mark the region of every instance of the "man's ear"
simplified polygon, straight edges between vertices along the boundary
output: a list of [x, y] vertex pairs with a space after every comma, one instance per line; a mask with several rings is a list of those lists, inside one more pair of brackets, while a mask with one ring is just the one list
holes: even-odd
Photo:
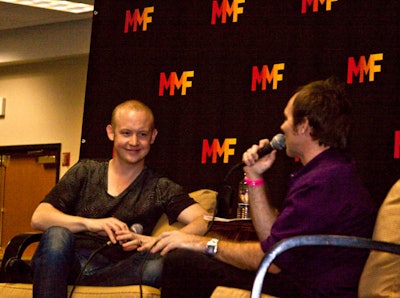
[[151, 140], [151, 144], [153, 144], [155, 140], [158, 133], [158, 131], [155, 127], [152, 132]]
[[308, 134], [312, 131], [312, 127], [310, 126], [309, 121], [307, 117], [305, 117], [302, 122], [297, 125], [297, 132], [300, 134]]
[[106, 129], [107, 135], [110, 141], [114, 141], [114, 136], [115, 136], [113, 127], [112, 127], [110, 123], [109, 125], [107, 125]]

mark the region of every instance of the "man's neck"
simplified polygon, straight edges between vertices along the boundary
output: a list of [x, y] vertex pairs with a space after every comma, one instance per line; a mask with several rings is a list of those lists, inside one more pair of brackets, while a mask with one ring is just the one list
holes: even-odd
[[144, 162], [136, 164], [124, 164], [117, 160], [113, 159], [109, 161], [108, 174], [108, 193], [113, 196], [116, 196], [123, 192], [140, 174], [144, 168]]
[[313, 143], [304, 150], [304, 154], [303, 157], [300, 158], [302, 164], [305, 165], [318, 155], [323, 152], [329, 149], [330, 147], [331, 146], [320, 145], [317, 143]]

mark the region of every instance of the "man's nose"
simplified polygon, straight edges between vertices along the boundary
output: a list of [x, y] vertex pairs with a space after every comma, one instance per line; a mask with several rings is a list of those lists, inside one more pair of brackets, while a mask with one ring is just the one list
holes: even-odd
[[137, 145], [139, 144], [139, 140], [136, 134], [132, 134], [132, 135], [129, 141], [129, 144], [133, 145]]

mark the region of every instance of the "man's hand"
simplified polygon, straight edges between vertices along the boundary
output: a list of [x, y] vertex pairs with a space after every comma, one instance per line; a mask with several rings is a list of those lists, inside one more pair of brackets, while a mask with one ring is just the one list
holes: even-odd
[[264, 139], [259, 141], [259, 145], [254, 145], [246, 151], [243, 155], [242, 160], [245, 164], [244, 170], [246, 174], [249, 179], [256, 179], [262, 176], [263, 173], [271, 167], [275, 160], [276, 156], [276, 150], [274, 150], [269, 154], [261, 158], [259, 158], [258, 154], [258, 150], [264, 147], [269, 141], [268, 139]]
[[118, 230], [120, 231], [116, 231], [115, 236], [116, 234], [116, 239], [121, 245], [124, 251], [131, 251], [136, 249], [139, 251], [149, 250], [153, 245], [156, 242], [157, 238], [155, 237], [143, 235], [135, 233], [130, 230]]
[[179, 248], [183, 248], [200, 251], [203, 251], [205, 246], [206, 241], [204, 237], [199, 236], [182, 232], [178, 230], [177, 231], [165, 232], [161, 234], [158, 238], [157, 242], [151, 250], [152, 253], [160, 252], [161, 255], [165, 255], [170, 251]]
[[113, 244], [117, 244], [116, 234], [121, 231], [130, 231], [127, 225], [123, 222], [118, 219], [113, 217], [108, 217], [110, 218], [104, 218], [98, 219], [88, 218], [85, 220], [85, 224], [88, 231], [96, 233], [103, 236], [108, 236], [108, 237]]

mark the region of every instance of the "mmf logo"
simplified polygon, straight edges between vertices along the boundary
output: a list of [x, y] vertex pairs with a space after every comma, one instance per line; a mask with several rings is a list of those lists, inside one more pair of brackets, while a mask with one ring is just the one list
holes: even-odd
[[211, 157], [211, 162], [214, 164], [218, 163], [217, 162], [217, 156], [223, 157], [223, 163], [228, 163], [230, 155], [234, 155], [235, 151], [234, 149], [229, 146], [234, 145], [236, 145], [237, 140], [235, 139], [237, 138], [226, 138], [221, 146], [219, 141], [218, 139], [214, 139], [211, 144], [211, 146], [208, 141], [209, 140], [204, 139], [203, 141], [202, 150], [202, 154], [201, 163], [204, 164], [207, 162], [207, 157]]
[[314, 12], [318, 12], [318, 10], [319, 4], [323, 5], [324, 3], [326, 8], [326, 11], [331, 11], [332, 7], [332, 2], [335, 2], [339, 0], [302, 0], [302, 2], [301, 13], [304, 14], [307, 12], [307, 6], [312, 6], [312, 11]]
[[181, 95], [186, 95], [187, 88], [188, 88], [192, 87], [192, 83], [193, 82], [188, 79], [194, 77], [194, 71], [184, 71], [179, 79], [176, 72], [171, 72], [168, 78], [167, 77], [167, 76], [164, 72], [160, 73], [159, 92], [159, 96], [164, 96], [164, 91], [165, 89], [169, 89], [169, 95], [174, 97], [175, 93], [175, 88], [177, 89], [181, 89]]
[[218, 0], [213, 0], [212, 7], [212, 13], [211, 24], [215, 26], [217, 18], [221, 18], [221, 22], [222, 24], [226, 23], [227, 17], [228, 16], [232, 17], [232, 22], [237, 22], [238, 20], [238, 16], [239, 14], [243, 14], [243, 8], [238, 5], [245, 3], [245, 0], [234, 0], [232, 1], [232, 5], [230, 5], [228, 0], [222, 0], [222, 2], [220, 6], [219, 5]]
[[352, 85], [353, 81], [353, 76], [359, 76], [359, 83], [364, 83], [364, 76], [369, 73], [369, 81], [374, 81], [375, 73], [381, 71], [381, 65], [377, 65], [376, 62], [383, 60], [383, 53], [378, 53], [376, 54], [371, 54], [368, 59], [364, 56], [359, 57], [358, 64], [354, 57], [349, 57], [348, 60], [347, 83]]
[[399, 131], [395, 131], [394, 144], [394, 158], [396, 159], [400, 159], [400, 129]]
[[143, 9], [143, 13], [141, 14], [139, 10], [140, 9], [135, 9], [132, 15], [130, 10], [126, 10], [125, 20], [124, 33], [128, 33], [129, 32], [129, 28], [132, 27], [132, 32], [136, 32], [138, 28], [138, 26], [142, 25], [142, 29], [143, 31], [147, 31], [147, 25], [152, 22], [152, 18], [149, 14], [154, 13], [154, 6], [152, 7], [147, 7]]
[[261, 88], [262, 90], [266, 90], [267, 82], [271, 84], [272, 82], [272, 89], [277, 89], [278, 81], [282, 81], [283, 79], [283, 75], [278, 71], [283, 71], [285, 67], [285, 63], [277, 63], [279, 64], [274, 64], [271, 71], [269, 71], [269, 69], [267, 65], [262, 66], [261, 70], [260, 72], [257, 66], [253, 66], [252, 71], [252, 80], [251, 89], [252, 91], [256, 91], [257, 85], [261, 84]]

